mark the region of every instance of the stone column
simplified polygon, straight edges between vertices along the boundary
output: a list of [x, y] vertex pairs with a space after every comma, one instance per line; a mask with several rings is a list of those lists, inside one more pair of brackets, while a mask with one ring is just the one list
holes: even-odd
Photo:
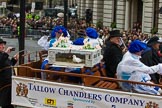
[[82, 0], [77, 0], [77, 12], [79, 19], [81, 15], [79, 14], [81, 14], [80, 11], [81, 7], [80, 2]]
[[78, 2], [78, 6], [80, 4], [78, 11], [79, 9], [79, 17], [81, 18], [85, 17], [85, 0], [80, 0], [80, 2]]
[[[159, 11], [159, 15], [158, 28], [158, 32], [160, 35], [161, 37], [162, 33], [162, 13], [161, 15]], [[162, 6], [162, 0], [159, 0], [159, 10]]]
[[71, 0], [68, 0], [68, 5], [70, 8], [71, 4]]
[[128, 0], [126, 0], [126, 5], [125, 9], [126, 7], [125, 12], [125, 28], [124, 26], [125, 30], [127, 30], [129, 29], [130, 21], [130, 1]]
[[96, 24], [97, 22], [97, 21], [101, 19], [102, 21], [103, 17], [103, 9], [104, 1], [102, 0], [94, 0], [93, 9], [93, 23]]
[[104, 0], [104, 3], [103, 8], [104, 6], [103, 13], [103, 25], [109, 27], [110, 27], [112, 21], [113, 9], [113, 0]]
[[131, 30], [133, 27], [134, 22], [137, 22], [137, 5], [138, 1], [136, 0], [132, 0], [131, 7]]
[[154, 10], [153, 8], [153, 4], [154, 0], [143, 0], [143, 15], [142, 28], [142, 32], [145, 33], [150, 34], [150, 30], [152, 29], [153, 25], [153, 20], [154, 14], [153, 10]]
[[121, 30], [125, 30], [124, 29], [125, 25], [124, 27], [125, 23], [125, 4], [126, 6], [125, 0], [117, 0], [117, 8], [116, 17], [117, 29]]
[[93, 1], [95, 0], [86, 0], [86, 9], [93, 9]]
[[76, 3], [76, 1], [78, 0], [73, 0], [74, 5], [76, 6], [77, 1]]

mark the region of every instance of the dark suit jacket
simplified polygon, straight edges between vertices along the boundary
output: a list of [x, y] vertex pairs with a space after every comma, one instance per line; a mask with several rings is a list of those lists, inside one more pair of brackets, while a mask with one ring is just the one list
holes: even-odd
[[[155, 49], [151, 48], [147, 49], [146, 50], [148, 51], [144, 51], [144, 53], [140, 56], [143, 58], [140, 59], [142, 63], [143, 62], [145, 65], [149, 66], [153, 66], [159, 64], [157, 63], [161, 63], [160, 57], [158, 55], [157, 51]], [[157, 84], [159, 83], [159, 77], [160, 79], [159, 74], [155, 73], [156, 74], [150, 74], [152, 81]]]
[[7, 86], [7, 87], [5, 86], [11, 84], [12, 69], [11, 68], [3, 69], [6, 67], [13, 65], [15, 65], [16, 61], [13, 57], [10, 61], [9, 56], [8, 54], [4, 52], [0, 52], [0, 89], [1, 87], [0, 92], [0, 106], [6, 106], [11, 104], [11, 86]]
[[116, 70], [117, 66], [122, 59], [123, 55], [122, 50], [117, 44], [110, 42], [109, 41], [106, 45], [106, 47], [104, 51], [104, 59], [106, 67], [106, 72], [108, 77], [113, 77], [114, 79], [116, 72]]

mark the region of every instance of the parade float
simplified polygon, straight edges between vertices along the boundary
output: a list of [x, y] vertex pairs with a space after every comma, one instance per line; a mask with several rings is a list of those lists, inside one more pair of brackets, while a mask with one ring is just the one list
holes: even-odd
[[[161, 85], [153, 84], [148, 84], [140, 82], [127, 81], [123, 80], [118, 80], [115, 78], [108, 78], [104, 76], [104, 72], [100, 60], [102, 59], [101, 52], [101, 48], [97, 46], [93, 47], [90, 43], [86, 43], [86, 44], [82, 46], [78, 46], [70, 44], [66, 38], [63, 38], [53, 45], [53, 47], [49, 48], [48, 53], [49, 64], [56, 66], [72, 68], [79, 68], [83, 69], [86, 67], [94, 71], [90, 74], [84, 73], [74, 73], [62, 71], [42, 70], [40, 68], [42, 61], [38, 60], [24, 64], [14, 67], [12, 67], [15, 73], [12, 77], [12, 104], [15, 105], [33, 108], [162, 108], [162, 102], [161, 104], [162, 97], [160, 96], [144, 94], [141, 94], [134, 91], [128, 92], [124, 91], [118, 86], [118, 82], [125, 82], [133, 84], [141, 84], [149, 86], [157, 86], [162, 87]], [[75, 83], [70, 80], [64, 80], [62, 76], [81, 78], [82, 82]], [[53, 79], [41, 79], [41, 73], [43, 72], [53, 76]], [[101, 70], [100, 68], [95, 69], [97, 63], [100, 63]], [[59, 79], [55, 79], [56, 76]]]

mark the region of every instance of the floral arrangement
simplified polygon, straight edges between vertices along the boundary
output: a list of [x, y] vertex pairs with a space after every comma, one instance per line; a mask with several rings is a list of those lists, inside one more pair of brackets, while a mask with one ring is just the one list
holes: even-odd
[[88, 42], [85, 44], [84, 43], [83, 49], [86, 49], [91, 50], [95, 49], [92, 45], [92, 43]]
[[86, 39], [85, 38], [84, 43], [83, 49], [92, 50], [96, 49], [100, 49], [101, 48], [100, 45], [94, 42], [89, 40], [90, 39]]
[[53, 47], [66, 48], [70, 46], [69, 39], [68, 37], [63, 37], [61, 36], [53, 45]]

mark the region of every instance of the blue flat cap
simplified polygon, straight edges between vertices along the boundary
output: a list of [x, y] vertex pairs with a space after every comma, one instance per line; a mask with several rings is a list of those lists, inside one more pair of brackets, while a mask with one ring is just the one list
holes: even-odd
[[88, 37], [96, 39], [98, 38], [98, 34], [96, 30], [94, 28], [90, 27], [89, 26], [86, 30], [86, 33]]
[[84, 39], [85, 38], [81, 37], [76, 39], [73, 41], [74, 46], [75, 45], [84, 45], [84, 41], [83, 43]]
[[65, 27], [63, 26], [55, 26], [51, 33], [51, 38], [55, 38], [56, 37], [55, 33], [58, 32], [59, 33], [63, 33], [64, 37], [68, 36], [67, 35], [67, 31]]
[[132, 42], [131, 43], [128, 49], [130, 53], [136, 53], [146, 49], [147, 47], [147, 45], [139, 40], [135, 40]]

